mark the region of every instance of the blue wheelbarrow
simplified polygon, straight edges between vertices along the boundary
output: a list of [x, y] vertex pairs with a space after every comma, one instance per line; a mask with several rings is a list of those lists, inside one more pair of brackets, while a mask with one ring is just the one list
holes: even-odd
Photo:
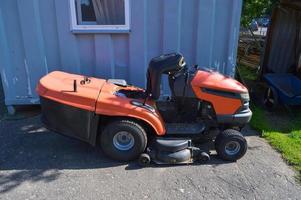
[[267, 83], [268, 86], [264, 94], [264, 97], [263, 102], [267, 109], [270, 110], [275, 110], [280, 104], [289, 106], [300, 105], [301, 105], [301, 81], [299, 78], [292, 74], [266, 74], [265, 76], [264, 74], [264, 79]]

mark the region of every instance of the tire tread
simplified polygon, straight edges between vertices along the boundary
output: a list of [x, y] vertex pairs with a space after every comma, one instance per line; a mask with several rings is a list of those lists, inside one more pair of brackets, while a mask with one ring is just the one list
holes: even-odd
[[121, 126], [128, 127], [132, 129], [138, 129], [141, 134], [142, 137], [145, 142], [141, 148], [141, 151], [146, 149], [147, 143], [147, 136], [146, 132], [142, 126], [138, 123], [132, 120], [124, 119], [120, 120], [117, 120], [110, 123], [105, 127], [102, 133], [99, 138], [100, 138], [100, 141], [101, 147], [104, 153], [108, 156], [116, 160], [125, 161], [129, 161], [134, 159], [140, 155], [135, 156], [131, 156], [125, 157], [127, 156], [122, 157], [114, 155], [111, 151], [111, 149], [104, 147], [107, 145], [104, 143], [105, 139], [103, 138], [110, 134], [110, 130], [115, 128], [117, 126]]
[[[223, 159], [229, 161], [235, 161], [239, 159], [246, 153], [247, 149], [247, 142], [246, 140], [240, 132], [236, 130], [232, 129], [227, 129], [218, 135], [215, 141], [215, 148], [219, 156]], [[236, 138], [242, 141], [244, 145], [244, 146], [240, 147], [243, 148], [242, 151], [241, 155], [238, 157], [230, 157], [226, 155], [223, 153], [223, 149], [221, 149], [222, 142], [228, 138]]]

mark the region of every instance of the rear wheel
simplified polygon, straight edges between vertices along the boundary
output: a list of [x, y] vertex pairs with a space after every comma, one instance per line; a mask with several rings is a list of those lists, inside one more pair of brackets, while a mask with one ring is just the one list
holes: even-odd
[[218, 135], [215, 141], [215, 147], [219, 157], [220, 157], [225, 160], [230, 161], [235, 161], [239, 159], [244, 156], [247, 150], [247, 142], [246, 140], [241, 133], [237, 131], [232, 129], [229, 129], [224, 131]]
[[137, 123], [133, 121], [127, 120], [120, 120], [111, 123], [106, 126], [101, 135], [100, 140], [101, 147], [105, 154], [110, 157], [116, 160], [121, 161], [128, 161], [133, 160], [139, 157], [145, 150], [147, 143], [147, 138], [145, 130]]

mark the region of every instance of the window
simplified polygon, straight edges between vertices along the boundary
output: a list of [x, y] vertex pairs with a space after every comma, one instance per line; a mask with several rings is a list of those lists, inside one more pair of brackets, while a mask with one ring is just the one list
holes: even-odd
[[72, 31], [77, 33], [98, 32], [125, 32], [129, 31], [129, 0], [70, 0], [71, 15]]

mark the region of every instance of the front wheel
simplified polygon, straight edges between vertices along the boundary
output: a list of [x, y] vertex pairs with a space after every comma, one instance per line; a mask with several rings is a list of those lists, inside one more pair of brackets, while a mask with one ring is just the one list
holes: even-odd
[[121, 161], [128, 161], [133, 160], [139, 157], [145, 150], [147, 143], [147, 138], [145, 130], [138, 124], [136, 122], [128, 120], [118, 120], [120, 121], [115, 121], [107, 125], [101, 134], [100, 141], [101, 147], [105, 154], [110, 157], [116, 160]]
[[230, 161], [235, 161], [243, 157], [245, 154], [247, 150], [247, 142], [246, 140], [240, 132], [232, 129], [229, 129], [224, 131], [218, 135], [215, 141], [215, 147], [219, 157], [220, 157], [225, 160]]

